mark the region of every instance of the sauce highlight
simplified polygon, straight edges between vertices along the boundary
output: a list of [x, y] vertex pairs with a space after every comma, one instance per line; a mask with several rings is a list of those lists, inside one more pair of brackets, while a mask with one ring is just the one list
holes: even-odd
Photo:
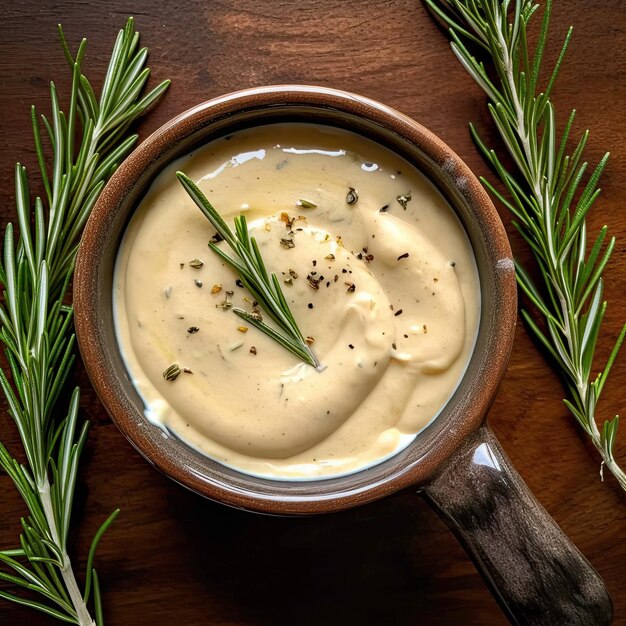
[[[341, 475], [373, 465], [403, 449], [441, 410], [461, 379], [474, 345], [480, 308], [478, 276], [469, 240], [454, 213], [437, 191], [412, 165], [382, 146], [350, 132], [323, 126], [291, 123], [247, 129], [209, 143], [191, 155], [170, 165], [158, 176], [131, 219], [119, 250], [114, 279], [114, 309], [117, 338], [129, 373], [145, 404], [146, 417], [216, 460], [246, 473], [280, 479], [314, 479]], [[230, 304], [249, 310], [255, 305], [233, 272], [206, 245], [216, 233], [175, 178], [177, 168], [187, 172], [227, 222], [243, 211], [269, 271], [276, 272], [296, 321], [322, 363], [323, 370], [317, 372], [229, 311]], [[179, 366], [175, 376], [163, 377], [172, 364]]]

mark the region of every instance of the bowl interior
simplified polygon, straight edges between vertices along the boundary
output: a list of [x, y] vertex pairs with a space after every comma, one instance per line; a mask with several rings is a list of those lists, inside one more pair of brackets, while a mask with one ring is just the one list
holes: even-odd
[[[466, 436], [480, 426], [504, 373], [510, 351], [516, 315], [516, 289], [510, 249], [501, 222], [489, 198], [467, 167], [448, 147], [423, 127], [393, 110], [358, 96], [319, 88], [280, 87], [242, 92], [200, 105], [175, 119], [148, 138], [120, 167], [103, 192], [86, 227], [77, 262], [75, 293], [77, 335], [85, 363], [95, 388], [115, 423], [145, 458], [176, 481], [201, 494], [233, 506], [270, 513], [313, 513], [340, 509], [368, 501], [404, 487], [425, 482], [458, 447]], [[481, 291], [481, 314], [477, 341], [463, 380], [438, 417], [405, 449], [387, 461], [348, 476], [315, 481], [287, 482], [253, 477], [224, 466], [204, 456], [147, 421], [143, 413], [143, 403], [132, 384], [118, 348], [113, 324], [112, 281], [117, 251], [127, 223], [155, 177], [166, 165], [202, 144], [245, 127], [288, 121], [318, 123], [343, 128], [363, 135], [393, 150], [423, 172], [444, 196], [461, 221], [471, 242], [479, 271]]]

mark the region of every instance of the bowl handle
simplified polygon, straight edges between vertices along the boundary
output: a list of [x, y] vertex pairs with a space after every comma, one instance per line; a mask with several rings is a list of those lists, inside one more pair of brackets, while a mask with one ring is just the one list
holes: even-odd
[[445, 521], [469, 554], [511, 623], [522, 626], [609, 625], [612, 621], [612, 604], [602, 579], [534, 497], [512, 465], [490, 428], [484, 424], [423, 489], [426, 499]]

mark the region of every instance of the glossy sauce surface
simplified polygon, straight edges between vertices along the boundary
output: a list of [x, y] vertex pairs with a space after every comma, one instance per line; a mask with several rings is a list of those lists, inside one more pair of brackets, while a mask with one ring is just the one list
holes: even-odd
[[[286, 479], [327, 477], [361, 469], [399, 452], [436, 416], [460, 380], [474, 344], [480, 306], [478, 279], [470, 244], [455, 214], [431, 184], [410, 164], [377, 144], [346, 131], [306, 124], [279, 124], [245, 130], [213, 142], [162, 171], [132, 218], [119, 251], [114, 283], [114, 305], [118, 338], [129, 373], [145, 403], [147, 417], [213, 458], [248, 473]], [[288, 351], [231, 313], [230, 304], [251, 310], [254, 304], [234, 273], [206, 246], [216, 233], [176, 180], [175, 170], [186, 171], [227, 221], [243, 211], [269, 270], [277, 274], [296, 321], [323, 365], [322, 372], [300, 363]], [[166, 380], [162, 373], [174, 363], [184, 370], [175, 380]]]

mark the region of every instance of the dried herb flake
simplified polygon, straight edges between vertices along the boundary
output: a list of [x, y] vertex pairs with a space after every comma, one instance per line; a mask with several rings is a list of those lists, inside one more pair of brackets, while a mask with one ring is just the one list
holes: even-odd
[[402, 207], [405, 211], [407, 209], [407, 205], [410, 200], [411, 202], [412, 196], [411, 198], [411, 193], [410, 191], [406, 193], [407, 194], [397, 196], [396, 200]]
[[163, 373], [163, 377], [168, 381], [174, 381], [180, 374], [182, 370], [178, 364], [174, 363], [167, 368]]

